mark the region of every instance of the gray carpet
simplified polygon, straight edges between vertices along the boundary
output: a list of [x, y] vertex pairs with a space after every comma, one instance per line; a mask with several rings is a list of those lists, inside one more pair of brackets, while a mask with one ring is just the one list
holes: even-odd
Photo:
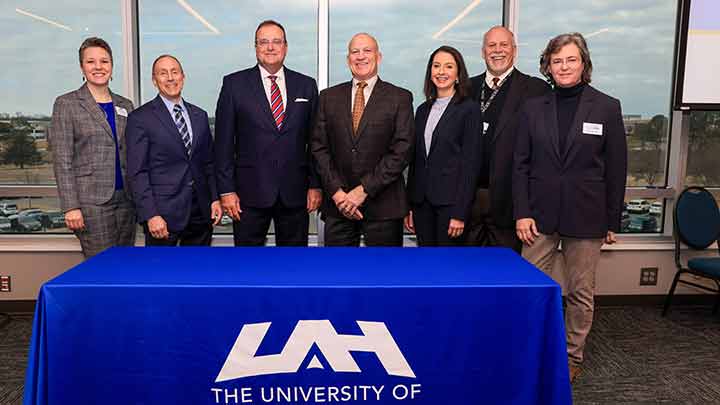
[[[667, 318], [660, 318], [660, 307], [635, 307], [601, 307], [596, 310], [596, 318], [588, 344], [583, 372], [573, 387], [573, 395], [576, 404], [720, 404], [720, 316], [713, 316], [709, 307], [674, 306]], [[32, 323], [32, 314], [13, 314], [10, 323], [0, 329], [0, 404], [7, 405], [21, 404], [25, 368]]]

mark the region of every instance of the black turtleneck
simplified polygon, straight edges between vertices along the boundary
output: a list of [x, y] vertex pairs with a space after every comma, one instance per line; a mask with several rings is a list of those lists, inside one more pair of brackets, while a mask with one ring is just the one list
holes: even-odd
[[560, 152], [564, 153], [565, 151], [567, 140], [579, 103], [581, 94], [585, 87], [585, 83], [582, 82], [572, 87], [566, 88], [556, 86], [555, 88], [557, 107], [557, 115], [559, 135], [559, 144]]

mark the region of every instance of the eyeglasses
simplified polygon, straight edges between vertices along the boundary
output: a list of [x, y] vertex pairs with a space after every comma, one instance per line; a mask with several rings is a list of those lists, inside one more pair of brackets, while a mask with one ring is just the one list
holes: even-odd
[[282, 46], [285, 42], [285, 40], [281, 39], [276, 39], [270, 40], [266, 39], [256, 40], [256, 45], [262, 47], [266, 47], [270, 45], [271, 44], [274, 46]]
[[566, 65], [569, 67], [575, 67], [583, 62], [582, 61], [581, 59], [576, 57], [569, 57], [564, 59], [560, 58], [555, 58], [550, 61], [551, 65], [555, 67], [561, 67], [562, 65]]

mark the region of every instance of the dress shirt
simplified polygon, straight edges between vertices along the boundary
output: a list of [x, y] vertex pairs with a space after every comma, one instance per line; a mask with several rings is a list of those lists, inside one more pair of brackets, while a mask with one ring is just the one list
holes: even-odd
[[[369, 99], [376, 83], [377, 83], [378, 78], [377, 74], [367, 80], [364, 80], [367, 84], [363, 92], [365, 105], [367, 105]], [[351, 114], [354, 104], [355, 97], [357, 90], [357, 84], [362, 80], [358, 80], [354, 77], [352, 80], [352, 87], [350, 103], [351, 109]]]
[[515, 66], [511, 66], [508, 70], [499, 76], [495, 76], [490, 73], [489, 71], [486, 71], [485, 83], [486, 83], [489, 89], [493, 89], [493, 80], [491, 80], [495, 77], [498, 77], [498, 85], [503, 82], [503, 81], [509, 74], [513, 72]]
[[[191, 121], [186, 107], [182, 99], [181, 98], [178, 104], [181, 106], [182, 111], [182, 115], [187, 125], [189, 137], [192, 145], [193, 137], [193, 133]], [[174, 107], [176, 103], [167, 99], [162, 95], [160, 95], [161, 98], [169, 112], [174, 122], [175, 122], [175, 116]]]
[[261, 78], [265, 92], [269, 105], [272, 105], [271, 93], [272, 80], [268, 77], [272, 75], [276, 76], [276, 82], [279, 88], [281, 94], [283, 105], [283, 110], [287, 110], [287, 106], [289, 102], [287, 99], [287, 94], [285, 78], [284, 71], [284, 67], [281, 67], [276, 73], [272, 74], [267, 71], [262, 65], [258, 65], [260, 72]]

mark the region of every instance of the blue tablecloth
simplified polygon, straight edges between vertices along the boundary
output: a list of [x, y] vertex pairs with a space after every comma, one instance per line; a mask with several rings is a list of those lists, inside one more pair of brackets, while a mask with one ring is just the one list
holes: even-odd
[[25, 404], [191, 404], [280, 403], [423, 404], [442, 405], [477, 404], [571, 404], [560, 286], [515, 254], [507, 249], [273, 248], [113, 248], [89, 260], [43, 285], [37, 303], [26, 379]]

